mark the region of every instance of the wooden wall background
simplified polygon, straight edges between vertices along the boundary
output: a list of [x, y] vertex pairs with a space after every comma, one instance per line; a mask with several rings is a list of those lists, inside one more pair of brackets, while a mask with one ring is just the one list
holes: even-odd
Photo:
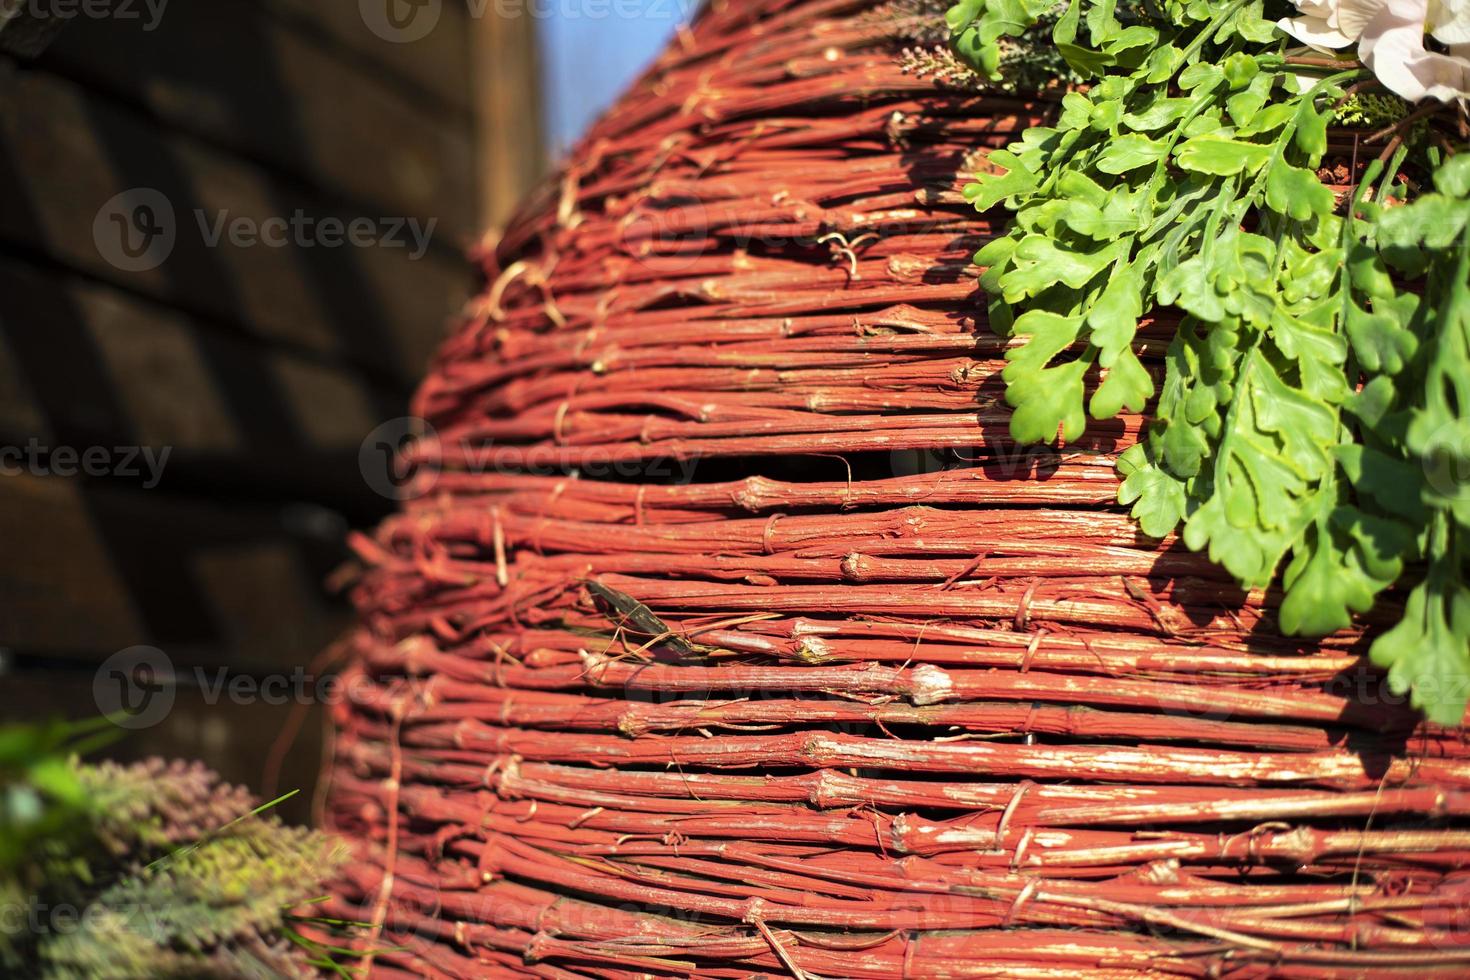
[[[172, 448], [162, 480], [154, 489], [123, 477], [0, 476], [0, 720], [96, 714], [91, 684], [98, 664], [121, 649], [146, 643], [164, 651], [183, 675], [198, 664], [259, 678], [310, 663], [345, 626], [350, 613], [325, 581], [346, 556], [345, 531], [372, 523], [390, 507], [359, 475], [358, 448], [377, 422], [404, 415], [408, 395], [450, 317], [475, 285], [462, 251], [510, 208], [543, 169], [532, 26], [530, 19], [473, 18], [457, 0], [446, 0], [439, 25], [414, 43], [387, 42], [367, 28], [356, 0], [211, 0], [170, 3], [152, 32], [133, 21], [76, 17], [63, 25], [18, 21], [0, 24], [0, 446]], [[185, 683], [167, 719], [118, 743], [116, 756], [192, 755], [259, 789], [264, 754], [287, 722], [292, 706], [211, 704]], [[417, 262], [402, 249], [206, 247], [191, 226], [195, 209], [260, 219], [277, 215], [438, 219], [432, 244]], [[92, 235], [97, 211], [116, 193], [155, 187], [173, 204], [181, 230], [173, 254], [155, 270], [125, 273], [105, 260]], [[311, 718], [287, 762], [282, 787], [309, 789], [317, 768], [318, 718]]]

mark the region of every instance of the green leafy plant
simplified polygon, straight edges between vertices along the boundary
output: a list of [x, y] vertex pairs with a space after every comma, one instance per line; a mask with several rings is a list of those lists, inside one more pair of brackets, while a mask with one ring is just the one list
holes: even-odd
[[[1205, 551], [1246, 587], [1283, 586], [1279, 623], [1287, 633], [1319, 636], [1347, 626], [1400, 579], [1411, 586], [1400, 623], [1377, 638], [1370, 654], [1435, 722], [1459, 723], [1470, 682], [1470, 598], [1463, 581], [1470, 502], [1460, 474], [1470, 473], [1470, 240], [1470, 156], [1424, 112], [1408, 113], [1356, 60], [1290, 53], [1274, 19], [1291, 9], [1257, 0], [1124, 3], [1113, 0], [962, 0], [946, 13], [955, 52], [983, 76], [998, 74], [1005, 40], [1048, 28], [1055, 47], [1085, 84], [1067, 91], [1054, 124], [1028, 130], [965, 190], [980, 211], [1003, 206], [1015, 212], [1011, 230], [977, 253], [993, 329], [1015, 340], [1004, 371], [1012, 437], [1026, 443], [1076, 440], [1092, 419], [1152, 411], [1147, 436], [1120, 457], [1121, 499], [1150, 536], [1181, 529], [1187, 547]], [[1376, 161], [1330, 159], [1334, 130], [1388, 119], [1387, 145]], [[1162, 380], [1140, 359], [1139, 327], [1146, 320], [1178, 324], [1164, 354]], [[1409, 204], [1397, 199], [1405, 167], [1415, 170], [1417, 193]], [[1326, 164], [1351, 177], [1339, 188], [1322, 179]]]
[[352, 924], [321, 919], [306, 908], [345, 860], [345, 847], [317, 832], [284, 826], [242, 788], [228, 786], [202, 765], [156, 760], [131, 766], [82, 763], [76, 753], [98, 745], [112, 726], [104, 719], [96, 724], [4, 727], [0, 732], [0, 971], [8, 975], [111, 978], [158, 977], [268, 978], [313, 976], [323, 966], [341, 971], [323, 937], [350, 930]]

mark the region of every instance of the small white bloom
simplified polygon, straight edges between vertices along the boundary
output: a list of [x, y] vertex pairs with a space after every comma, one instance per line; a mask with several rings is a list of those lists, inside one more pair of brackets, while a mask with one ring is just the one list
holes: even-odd
[[[1444, 102], [1470, 98], [1470, 0], [1297, 0], [1296, 5], [1303, 15], [1278, 22], [1282, 30], [1318, 51], [1329, 52], [1357, 45], [1357, 54], [1387, 88], [1410, 102], [1432, 97]], [[1425, 46], [1426, 34], [1450, 48], [1448, 53], [1428, 50]]]

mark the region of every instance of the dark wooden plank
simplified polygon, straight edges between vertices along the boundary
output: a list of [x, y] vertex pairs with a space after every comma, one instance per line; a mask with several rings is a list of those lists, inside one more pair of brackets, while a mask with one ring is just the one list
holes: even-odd
[[[432, 96], [437, 102], [467, 114], [471, 111], [469, 7], [461, 0], [445, 0], [435, 13], [431, 7], [423, 7], [425, 22], [410, 21], [411, 33], [383, 32], [377, 13], [368, 5], [377, 3], [387, 15], [388, 0], [324, 3], [319, 0], [258, 0], [259, 5], [282, 21], [319, 36], [394, 75], [397, 80]], [[370, 16], [379, 29], [368, 26]]]
[[7, 541], [8, 560], [0, 565], [0, 588], [6, 599], [0, 607], [0, 648], [60, 651], [87, 650], [105, 655], [139, 642], [146, 633], [142, 617], [122, 583], [106, 542], [89, 516], [79, 485], [9, 475], [0, 480], [0, 533]]
[[0, 258], [0, 380], [10, 375], [18, 384], [0, 389], [0, 443], [22, 447], [34, 438], [41, 447], [142, 446], [170, 453], [160, 486], [166, 492], [220, 492], [316, 500], [361, 517], [373, 517], [386, 504], [363, 479], [357, 459], [364, 438], [381, 420], [403, 414], [402, 394], [376, 385], [359, 374], [224, 332], [170, 309], [102, 284]]
[[[343, 59], [266, 13], [255, 0], [215, 0], [172, 5], [153, 31], [128, 31], [126, 44], [120, 42], [118, 26], [107, 21], [79, 20], [52, 46], [40, 64], [145, 108], [164, 124], [197, 135], [326, 190], [339, 192], [375, 215], [434, 219], [448, 242], [458, 242], [473, 231], [473, 152], [469, 114], [441, 110], [409, 97], [378, 74]], [[356, 12], [358, 3], [340, 5]]]
[[[410, 386], [420, 375], [449, 318], [463, 304], [472, 278], [459, 258], [434, 252], [413, 259], [412, 228], [397, 229], [398, 247], [238, 245], [227, 237], [211, 240], [221, 220], [255, 222], [302, 217], [303, 226], [316, 231], [330, 218], [340, 229], [355, 219], [369, 219], [375, 236], [395, 231], [376, 216], [331, 206], [319, 196], [188, 137], [160, 134], [154, 123], [51, 75], [0, 64], [0, 186], [6, 187], [6, 206], [0, 209], [0, 246], [52, 261], [276, 343], [321, 352], [341, 362], [360, 365]], [[156, 250], [133, 262], [123, 251], [124, 233], [136, 245], [154, 241]], [[174, 237], [144, 238], [129, 223], [139, 221], [149, 228], [172, 227]], [[117, 198], [141, 188], [157, 193]]]
[[348, 556], [343, 543], [348, 523], [329, 511], [295, 505], [195, 500], [72, 478], [23, 475], [0, 478], [0, 534], [12, 559], [0, 567], [0, 645], [20, 655], [54, 656], [99, 663], [114, 653], [143, 643], [160, 648], [177, 663], [273, 669], [307, 663], [351, 622], [346, 603], [326, 590], [325, 577]]
[[[0, 311], [0, 418], [7, 421], [0, 427], [14, 433], [31, 434], [42, 440], [50, 440], [53, 435], [18, 358], [5, 337], [4, 314]], [[3, 298], [0, 298], [0, 308], [3, 308]]]

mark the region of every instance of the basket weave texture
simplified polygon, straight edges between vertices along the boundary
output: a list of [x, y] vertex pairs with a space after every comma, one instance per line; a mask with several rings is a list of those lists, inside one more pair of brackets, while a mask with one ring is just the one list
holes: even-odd
[[[970, 255], [1003, 225], [966, 207], [956, 175], [979, 147], [1002, 145], [1045, 116], [1046, 101], [944, 90], [899, 69], [905, 8], [826, 0], [717, 1], [587, 136], [567, 167], [482, 254], [488, 286], [440, 352], [415, 406], [433, 430], [413, 448], [412, 500], [357, 546], [368, 568], [355, 589], [362, 619], [337, 724], [329, 819], [362, 846], [339, 905], [374, 928], [374, 976], [859, 978], [1466, 975], [1470, 968], [1470, 754], [1461, 731], [1425, 726], [1364, 667], [1359, 633], [1304, 646], [1278, 635], [1275, 594], [1243, 594], [1201, 556], [1141, 538], [1115, 501], [1114, 457], [1138, 436], [1140, 417], [1093, 425], [1086, 440], [1054, 451], [1011, 445], [999, 377], [1005, 345], [986, 329]], [[1145, 362], [1157, 365], [1162, 329], [1140, 332]]]

